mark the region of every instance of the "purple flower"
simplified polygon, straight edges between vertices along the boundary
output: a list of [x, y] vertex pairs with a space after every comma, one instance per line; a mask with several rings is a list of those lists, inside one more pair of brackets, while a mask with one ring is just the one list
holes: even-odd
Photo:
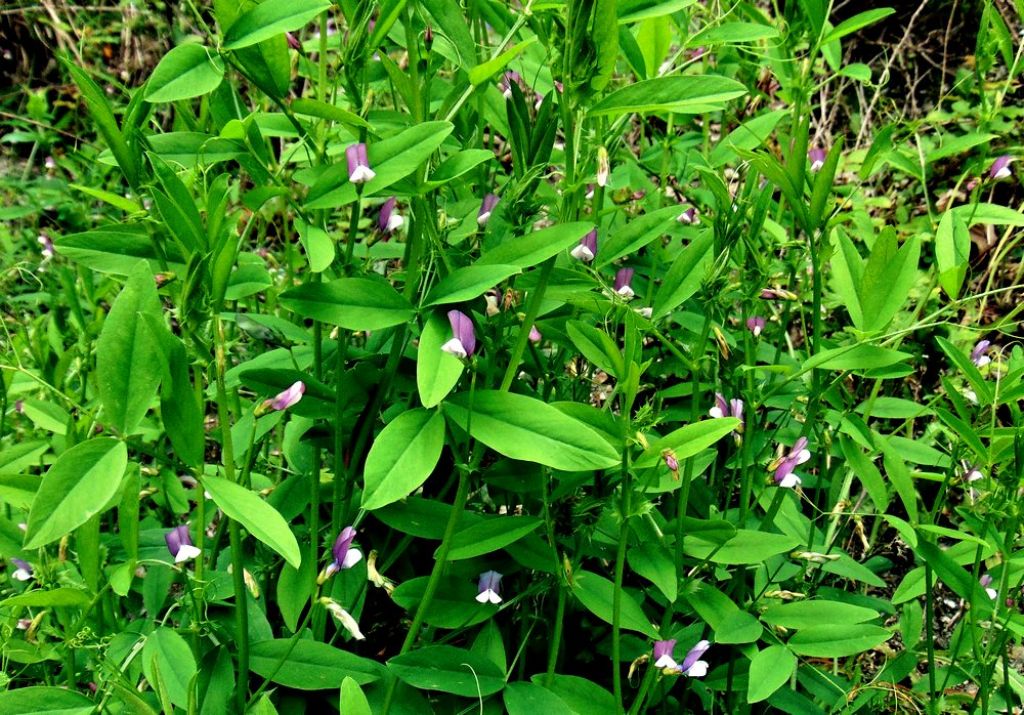
[[34, 577], [34, 570], [28, 562], [17, 558], [11, 558], [10, 561], [16, 568], [11, 574], [11, 578], [22, 582], [30, 580]]
[[1015, 159], [1009, 155], [1003, 155], [994, 160], [989, 170], [989, 178], [995, 180], [1009, 178], [1011, 175], [1010, 165]]
[[347, 147], [345, 152], [348, 166], [349, 179], [351, 183], [359, 185], [366, 183], [375, 178], [376, 174], [369, 166], [366, 143], [357, 143]]
[[396, 197], [392, 196], [381, 206], [378, 221], [378, 226], [380, 231], [385, 234], [392, 234], [404, 225], [404, 219], [396, 209], [397, 202]]
[[808, 151], [808, 158], [810, 162], [810, 169], [812, 172], [816, 172], [822, 168], [827, 157], [827, 153], [825, 149], [819, 148], [813, 148]]
[[512, 97], [512, 91], [511, 89], [512, 83], [518, 83], [521, 79], [521, 75], [514, 71], [507, 71], [499, 83], [499, 87], [507, 100]]
[[529, 334], [529, 340], [533, 343], [539, 343], [542, 339], [542, 335], [535, 325], [531, 327]]
[[572, 257], [584, 262], [589, 262], [593, 261], [596, 255], [598, 238], [597, 229], [593, 229], [582, 238], [579, 243], [570, 253]]
[[671, 671], [675, 674], [686, 675], [690, 677], [702, 677], [706, 675], [708, 668], [708, 663], [699, 659], [711, 646], [707, 640], [702, 640], [689, 650], [681, 664], [676, 663], [673, 657], [673, 652], [677, 641], [673, 640], [655, 641], [653, 654], [655, 660], [654, 667], [664, 670]]
[[742, 432], [744, 422], [743, 417], [744, 402], [740, 399], [734, 398], [728, 401], [721, 393], [715, 392], [715, 406], [709, 410], [709, 415], [714, 418], [734, 417], [740, 420], [740, 425], [736, 431]]
[[680, 213], [677, 217], [677, 222], [688, 225], [699, 223], [699, 217], [696, 208], [691, 206]]
[[993, 600], [998, 599], [998, 592], [996, 589], [991, 587], [993, 581], [992, 576], [986, 573], [981, 576], [979, 580], [980, 585], [983, 587], [987, 595]]
[[187, 525], [181, 525], [171, 530], [165, 534], [165, 540], [170, 553], [174, 558], [175, 563], [181, 563], [196, 558], [201, 554], [201, 550], [193, 545], [188, 529]]
[[614, 292], [628, 300], [635, 296], [630, 284], [634, 274], [634, 268], [621, 268], [616, 274], [614, 284]]
[[985, 354], [989, 349], [991, 344], [989, 340], [981, 340], [973, 348], [970, 358], [972, 363], [977, 367], [982, 367], [990, 363], [991, 359]]
[[472, 320], [465, 314], [457, 310], [450, 310], [448, 316], [453, 335], [452, 339], [441, 346], [441, 350], [463, 359], [470, 357], [475, 352], [476, 340]]
[[47, 233], [44, 232], [39, 234], [37, 240], [42, 245], [41, 252], [44, 260], [52, 259], [54, 255], [54, 245], [51, 238]]
[[978, 481], [984, 478], [984, 474], [975, 466], [963, 460], [961, 462], [964, 473], [964, 479], [969, 483]]
[[766, 324], [765, 318], [758, 316], [754, 316], [747, 319], [746, 324], [747, 329], [756, 337], [759, 337]]
[[301, 49], [301, 44], [294, 34], [290, 32], [286, 32], [286, 37], [287, 43], [291, 49], [296, 50]]
[[811, 454], [807, 448], [807, 441], [806, 437], [800, 437], [793, 446], [788, 453], [774, 463], [774, 479], [778, 487], [792, 488], [801, 485], [801, 479], [793, 472], [797, 466], [810, 460]]
[[500, 593], [500, 582], [503, 575], [493, 570], [489, 570], [480, 575], [478, 585], [478, 593], [476, 600], [481, 603], [486, 603], [499, 604], [502, 600]]
[[679, 465], [676, 455], [670, 450], [666, 450], [662, 455], [667, 468], [672, 472], [677, 473], [679, 469]]
[[488, 222], [492, 213], [499, 202], [499, 197], [492, 193], [487, 193], [483, 199], [479, 211], [477, 220], [478, 226], [485, 226]]
[[296, 404], [301, 400], [306, 388], [305, 384], [301, 381], [295, 381], [291, 386], [274, 397], [265, 401], [262, 405], [262, 409], [284, 410]]
[[341, 531], [332, 548], [333, 561], [327, 566], [324, 579], [329, 578], [340, 570], [351, 568], [363, 558], [360, 550], [350, 547], [357, 532], [354, 527], [348, 526]]
[[787, 300], [792, 301], [797, 299], [797, 296], [792, 292], [778, 288], [763, 288], [759, 296], [760, 298], [766, 300]]

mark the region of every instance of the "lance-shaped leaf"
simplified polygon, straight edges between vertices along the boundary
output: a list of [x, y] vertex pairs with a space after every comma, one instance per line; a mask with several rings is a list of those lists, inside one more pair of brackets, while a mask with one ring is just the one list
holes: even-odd
[[382, 281], [363, 278], [344, 278], [325, 283], [306, 283], [280, 295], [281, 304], [303, 317], [315, 319], [350, 330], [377, 330], [405, 323], [415, 315], [415, 311], [410, 303], [392, 287]]
[[504, 675], [493, 662], [481, 655], [462, 649], [446, 645], [424, 646], [412, 652], [399, 655], [388, 661], [388, 670], [402, 681], [419, 689], [439, 691], [467, 697], [487, 696], [500, 691], [505, 685]]
[[472, 265], [457, 269], [448, 275], [431, 289], [424, 299], [423, 307], [464, 302], [478, 297], [508, 278], [522, 271], [517, 265]]
[[711, 75], [661, 77], [639, 82], [613, 92], [593, 106], [589, 112], [589, 116], [618, 116], [631, 113], [647, 114], [660, 113], [697, 114], [721, 109], [726, 102], [744, 95], [747, 91], [744, 85], [729, 78]]
[[152, 333], [146, 329], [139, 318], [139, 314], [160, 315], [161, 307], [153, 276], [147, 264], [139, 261], [105, 319], [97, 344], [97, 386], [103, 410], [103, 419], [122, 434], [130, 434], [144, 416], [155, 396], [161, 377], [159, 348]]
[[682, 427], [654, 441], [635, 463], [636, 468], [651, 467], [662, 459], [662, 455], [665, 450], [672, 450], [677, 460], [688, 458], [709, 447], [720, 439], [734, 430], [741, 424], [739, 419], [731, 417], [708, 419]]
[[667, 206], [629, 221], [626, 225], [609, 232], [610, 234], [601, 244], [594, 267], [600, 268], [609, 264], [621, 257], [634, 253], [648, 244], [658, 239], [675, 227], [675, 221], [680, 213], [680, 208], [676, 206]]
[[382, 507], [404, 498], [420, 487], [427, 479], [439, 460], [444, 443], [444, 420], [441, 414], [423, 409], [417, 409], [403, 413], [389, 423], [377, 437], [367, 456], [364, 472], [364, 488], [361, 508], [370, 510]]
[[[579, 571], [574, 574], [572, 585], [572, 592], [576, 597], [590, 612], [607, 623], [613, 623], [613, 605], [615, 588], [613, 582], [597, 574], [584, 571]], [[621, 593], [620, 622], [622, 628], [642, 633], [652, 638], [658, 638], [657, 631], [639, 605], [628, 592]]]
[[277, 510], [254, 493], [235, 483], [219, 477], [208, 477], [202, 479], [203, 487], [208, 491], [216, 504], [227, 516], [237, 521], [249, 531], [251, 535], [268, 546], [280, 555], [294, 568], [299, 568], [301, 561], [299, 546], [286, 521]]
[[224, 48], [230, 50], [236, 50], [253, 45], [283, 33], [301, 28], [322, 12], [330, 8], [332, 3], [328, 0], [265, 0], [238, 18], [227, 30], [224, 37]]
[[609, 468], [620, 463], [620, 456], [598, 433], [588, 426], [540, 400], [526, 396], [492, 390], [484, 390], [475, 392], [470, 403], [470, 394], [464, 393], [453, 396], [444, 405], [446, 415], [462, 429], [469, 429], [471, 435], [496, 451], [510, 458], [534, 462], [565, 471], [578, 471]]
[[482, 256], [474, 265], [513, 265], [522, 268], [527, 268], [538, 264], [577, 244], [582, 237], [595, 227], [591, 224], [582, 222], [574, 222], [554, 226], [534, 232], [526, 236], [505, 241]]
[[143, 670], [148, 681], [153, 685], [158, 680], [165, 689], [170, 702], [183, 709], [188, 707], [190, 697], [191, 681], [196, 672], [197, 668], [193, 654], [184, 638], [171, 628], [162, 627], [147, 636], [141, 657]]
[[222, 80], [224, 73], [224, 65], [219, 56], [204, 46], [197, 44], [184, 44], [174, 48], [161, 59], [145, 86], [145, 100], [152, 103], [171, 102], [199, 96], [214, 91]]
[[25, 536], [25, 549], [41, 547], [71, 532], [102, 511], [116, 494], [127, 465], [127, 450], [124, 443], [108, 438], [97, 438], [77, 444], [63, 453], [43, 477], [32, 503]]
[[442, 345], [452, 337], [450, 322], [439, 314], [434, 314], [427, 319], [420, 337], [418, 354], [416, 363], [418, 392], [423, 406], [427, 408], [434, 407], [444, 399], [458, 382], [465, 368], [465, 363], [453, 355], [441, 349]]
[[947, 210], [940, 220], [935, 239], [935, 256], [939, 283], [948, 296], [955, 300], [958, 296], [967, 272], [971, 242], [969, 230], [962, 214]]

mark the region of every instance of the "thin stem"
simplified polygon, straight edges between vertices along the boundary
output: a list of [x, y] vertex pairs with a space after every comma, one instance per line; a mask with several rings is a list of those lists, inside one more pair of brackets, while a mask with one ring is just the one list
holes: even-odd
[[623, 711], [622, 677], [621, 670], [621, 620], [622, 588], [624, 573], [626, 549], [628, 541], [631, 487], [626, 457], [625, 453], [623, 458], [622, 507], [622, 523], [620, 529], [618, 545], [616, 554], [612, 611], [612, 629], [613, 689], [619, 712]]

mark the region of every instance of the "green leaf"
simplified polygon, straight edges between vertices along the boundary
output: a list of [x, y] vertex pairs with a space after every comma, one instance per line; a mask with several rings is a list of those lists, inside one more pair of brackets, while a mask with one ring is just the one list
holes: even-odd
[[[427, 160], [455, 128], [451, 123], [441, 121], [417, 124], [392, 137], [368, 144], [367, 151], [369, 164], [376, 176], [363, 186], [363, 197], [371, 196], [412, 174]], [[356, 186], [348, 182], [347, 163], [343, 160], [323, 172], [311, 188], [307, 197], [306, 209], [337, 208], [354, 202], [358, 195]]]
[[619, 116], [632, 113], [648, 114], [659, 113], [697, 114], [721, 109], [726, 102], [746, 94], [746, 88], [739, 82], [724, 77], [709, 75], [663, 77], [642, 81], [613, 92], [593, 106], [589, 112], [589, 116]]
[[183, 709], [187, 709], [189, 705], [191, 685], [191, 681], [197, 670], [196, 663], [190, 648], [184, 639], [174, 630], [162, 626], [147, 636], [142, 653], [142, 665], [147, 680], [152, 684], [156, 683], [155, 671], [159, 671], [159, 679], [166, 691], [171, 703]]
[[330, 282], [322, 283], [307, 282], [282, 294], [279, 299], [282, 305], [303, 317], [318, 320], [350, 330], [366, 331], [383, 329], [408, 322], [416, 313], [411, 304], [391, 286], [382, 281], [363, 278], [342, 278]]
[[847, 435], [841, 435], [840, 443], [843, 454], [853, 471], [864, 487], [879, 513], [884, 513], [888, 506], [889, 500], [887, 488], [880, 472], [869, 457], [864, 454]]
[[96, 346], [96, 380], [105, 420], [121, 434], [129, 435], [142, 419], [155, 397], [161, 377], [159, 348], [152, 333], [144, 327], [139, 318], [139, 314], [161, 315], [162, 310], [153, 276], [146, 262], [138, 262], [104, 321]]
[[402, 681], [418, 689], [439, 691], [472, 698], [491, 695], [502, 690], [505, 685], [504, 675], [494, 663], [484, 657], [463, 649], [445, 645], [425, 646], [411, 652], [396, 656], [388, 661], [388, 669]]
[[124, 443], [108, 438], [95, 438], [75, 445], [62, 454], [43, 477], [30, 509], [25, 537], [25, 549], [38, 548], [58, 539], [76, 529], [105, 508], [116, 493], [127, 466], [127, 449]]
[[565, 471], [579, 471], [610, 468], [620, 463], [619, 454], [595, 431], [583, 423], [566, 415], [543, 401], [522, 395], [491, 390], [477, 390], [470, 404], [470, 395], [463, 393], [454, 396], [444, 404], [445, 414], [462, 429], [469, 429], [471, 435], [496, 451], [510, 458], [534, 462]]
[[799, 630], [786, 644], [795, 654], [809, 657], [838, 658], [855, 655], [872, 649], [891, 638], [893, 633], [879, 626], [862, 624], [822, 624]]
[[312, 272], [319, 273], [329, 268], [335, 258], [335, 247], [327, 232], [319, 226], [308, 224], [300, 218], [296, 218], [294, 222], [295, 228], [298, 233], [304, 249]]
[[494, 264], [495, 265], [472, 265], [457, 269], [448, 275], [431, 289], [424, 298], [422, 307], [426, 307], [464, 302], [478, 297], [513, 275], [519, 274], [521, 270], [519, 266]]
[[136, 213], [144, 210], [142, 205], [133, 200], [122, 195], [96, 188], [72, 183], [68, 183], [68, 188], [74, 189], [113, 206], [127, 213]]
[[[465, 629], [492, 618], [498, 611], [498, 605], [476, 602], [477, 584], [466, 578], [446, 576], [441, 578], [434, 596], [424, 614], [424, 623], [430, 627], [450, 629]], [[394, 603], [412, 613], [420, 606], [430, 577], [425, 576], [404, 581], [391, 594]]]
[[266, 0], [236, 19], [227, 30], [224, 36], [224, 49], [235, 50], [256, 44], [280, 34], [300, 29], [322, 12], [330, 8], [332, 4], [329, 0]]
[[996, 204], [984, 203], [960, 205], [953, 208], [952, 212], [960, 216], [969, 227], [979, 224], [1000, 225], [1019, 227], [1024, 226], [1024, 213], [1016, 209]]
[[711, 250], [714, 240], [713, 231], [705, 231], [683, 248], [665, 275], [664, 279], [654, 298], [652, 319], [656, 320], [666, 315], [697, 293], [705, 277], [708, 265], [711, 260]]
[[[597, 574], [581, 570], [574, 573], [572, 584], [572, 592], [586, 609], [605, 622], [611, 624], [613, 619], [613, 599], [615, 588], [613, 582]], [[620, 624], [622, 628], [638, 632], [657, 640], [659, 634], [639, 605], [628, 592], [624, 591], [621, 593], [620, 616]]]
[[876, 8], [859, 13], [845, 20], [825, 35], [820, 44], [824, 45], [848, 35], [877, 22], [893, 14], [896, 11], [892, 8], [884, 7], [886, 8]]
[[[555, 674], [550, 679], [550, 684], [543, 687], [555, 694], [578, 715], [613, 715], [619, 712], [613, 695], [603, 688], [587, 679], [577, 676]], [[532, 676], [531, 681], [535, 684], [542, 684], [549, 679], [543, 674]]]
[[293, 112], [300, 115], [311, 116], [337, 122], [356, 129], [367, 129], [371, 135], [376, 135], [375, 130], [367, 121], [358, 115], [335, 105], [312, 98], [295, 98], [290, 105]]
[[627, 553], [628, 562], [631, 570], [650, 581], [662, 592], [669, 601], [674, 602], [678, 595], [677, 575], [673, 559], [667, 548], [654, 542], [645, 542], [629, 549]]
[[660, 461], [665, 450], [672, 450], [678, 460], [686, 459], [706, 449], [741, 425], [738, 419], [731, 417], [707, 419], [680, 428], [654, 441], [635, 462], [635, 467], [639, 469], [653, 466]]
[[877, 619], [880, 614], [873, 609], [843, 602], [823, 600], [808, 600], [774, 605], [767, 608], [761, 615], [762, 620], [774, 626], [792, 629], [800, 629], [819, 626], [824, 623], [858, 624]]
[[0, 692], [0, 711], [6, 715], [33, 715], [38, 714], [61, 715], [89, 715], [94, 712], [97, 706], [95, 702], [81, 694], [63, 687], [29, 686]]
[[624, 373], [625, 369], [624, 361], [620, 350], [611, 337], [604, 331], [586, 322], [573, 320], [566, 323], [566, 332], [573, 344], [588, 361], [598, 368], [617, 378]]
[[252, 645], [250, 665], [253, 672], [280, 685], [305, 691], [335, 689], [346, 677], [350, 677], [359, 685], [365, 685], [380, 680], [384, 673], [383, 667], [373, 661], [339, 649], [320, 641], [302, 639], [296, 640], [281, 638], [260, 641]]
[[416, 364], [418, 393], [423, 407], [430, 408], [436, 406], [448, 395], [458, 382], [465, 368], [465, 363], [456, 357], [441, 350], [441, 346], [451, 337], [451, 329], [448, 321], [439, 314], [433, 314], [427, 319], [420, 337]]
[[465, 527], [455, 533], [448, 558], [453, 561], [477, 557], [502, 549], [531, 533], [541, 525], [542, 521], [538, 518], [526, 516], [506, 516], [491, 518]]
[[[59, 237], [54, 240], [55, 248], [58, 253], [90, 269], [109, 274], [128, 275], [138, 267], [140, 259], [150, 261], [153, 267], [159, 266], [160, 255], [151, 239], [141, 227], [130, 225], [110, 225], [91, 231]], [[176, 246], [168, 243], [165, 247], [167, 251], [168, 269], [183, 272], [185, 262]]]
[[340, 712], [346, 715], [373, 715], [368, 701], [359, 684], [350, 676], [346, 676], [342, 682], [340, 692]]
[[935, 257], [939, 283], [950, 298], [955, 300], [958, 296], [967, 272], [969, 262], [971, 242], [969, 230], [962, 215], [953, 211], [946, 211], [940, 220], [935, 238]]
[[[986, 612], [991, 612], [992, 608], [991, 600], [983, 590], [979, 582], [942, 549], [926, 540], [928, 537], [919, 535], [919, 543], [914, 550], [934, 571], [935, 576], [959, 596], [969, 602], [981, 612], [979, 615], [983, 617]], [[973, 550], [977, 547], [969, 546]]]
[[786, 110], [778, 110], [770, 112], [761, 113], [739, 125], [717, 143], [710, 155], [709, 162], [713, 167], [720, 167], [736, 157], [738, 151], [752, 151], [765, 142], [786, 114]]
[[424, 409], [415, 409], [403, 413], [389, 423], [376, 438], [367, 456], [364, 471], [364, 488], [362, 498], [362, 508], [368, 510], [377, 509], [404, 498], [420, 487], [436, 467], [444, 445], [445, 423], [442, 414]]
[[625, 226], [615, 229], [599, 246], [598, 254], [594, 264], [597, 269], [608, 265], [620, 257], [634, 253], [648, 244], [660, 238], [674, 226], [681, 209], [677, 206], [668, 206], [631, 220]]
[[190, 43], [177, 46], [168, 52], [159, 62], [145, 86], [145, 100], [152, 103], [173, 102], [203, 95], [213, 91], [221, 83], [224, 73], [224, 65], [219, 56], [201, 44]]
[[597, 58], [595, 70], [590, 80], [590, 88], [595, 91], [601, 91], [608, 85], [614, 74], [615, 68], [619, 53], [617, 0], [596, 0], [592, 17], [592, 27], [590, 33], [590, 39], [593, 45], [593, 50]]
[[731, 599], [711, 584], [699, 581], [692, 584], [685, 594], [686, 600], [715, 633], [715, 641], [724, 644], [737, 644], [752, 643], [758, 640], [763, 632], [763, 627], [752, 614], [742, 609]]
[[836, 370], [867, 370], [886, 367], [908, 360], [913, 356], [909, 353], [867, 344], [856, 344], [822, 351], [805, 361], [801, 367], [802, 371], [813, 369]]
[[917, 278], [917, 270], [920, 252], [920, 240], [916, 237], [909, 238], [897, 251], [897, 240], [894, 230], [883, 230], [876, 239], [866, 266], [859, 290], [860, 305], [865, 317], [865, 330], [880, 330], [885, 328], [906, 301]]
[[237, 521], [248, 530], [250, 534], [282, 556], [294, 568], [300, 568], [301, 558], [298, 544], [286, 521], [279, 512], [256, 494], [235, 483], [219, 477], [206, 476], [202, 480], [202, 486], [207, 490], [218, 507], [229, 517]]
[[706, 28], [689, 38], [686, 44], [689, 48], [715, 44], [742, 44], [756, 42], [761, 40], [774, 38], [779, 36], [779, 31], [769, 25], [745, 22], [726, 22], [718, 25], [710, 26]]
[[554, 226], [533, 232], [526, 236], [510, 238], [493, 249], [488, 251], [477, 261], [475, 265], [511, 265], [526, 268], [539, 264], [577, 244], [581, 238], [593, 228], [592, 223], [574, 222]]
[[796, 657], [786, 646], [774, 645], [759, 651], [751, 661], [748, 682], [747, 702], [751, 704], [765, 700], [788, 682], [796, 668], [798, 662]]
[[69, 587], [61, 587], [50, 590], [33, 590], [5, 599], [0, 605], [8, 607], [57, 608], [85, 608], [91, 603], [91, 599], [86, 591]]
[[714, 563], [729, 565], [758, 564], [773, 556], [790, 551], [803, 543], [802, 539], [780, 534], [741, 529], [723, 545], [696, 535], [689, 535], [684, 538], [684, 551], [687, 555], [700, 559], [709, 559]]
[[537, 36], [530, 36], [525, 40], [518, 43], [497, 56], [471, 68], [469, 72], [469, 78], [472, 85], [479, 85], [487, 81], [492, 77], [505, 69], [505, 67], [523, 51], [537, 40]]
[[429, 179], [426, 183], [426, 187], [435, 188], [441, 186], [457, 178], [466, 174], [481, 164], [495, 159], [494, 151], [482, 149], [467, 149], [456, 153], [446, 159], [431, 172]]
[[503, 692], [503, 701], [508, 715], [573, 715], [575, 711], [556, 695], [540, 685], [528, 682], [518, 681], [508, 683]]

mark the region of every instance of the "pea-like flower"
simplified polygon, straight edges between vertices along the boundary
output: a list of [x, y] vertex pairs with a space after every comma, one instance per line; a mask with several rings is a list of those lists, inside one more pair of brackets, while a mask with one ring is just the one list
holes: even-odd
[[321, 597], [320, 602], [326, 609], [349, 633], [356, 640], [365, 640], [365, 636], [363, 635], [355, 618], [337, 602], [330, 598], [326, 597]]
[[986, 573], [981, 576], [979, 580], [980, 585], [983, 587], [987, 595], [993, 600], [998, 599], [998, 591], [991, 586], [993, 580], [992, 576]]
[[678, 478], [679, 465], [678, 460], [674, 452], [667, 448], [662, 454], [663, 459], [667, 468]]
[[790, 291], [779, 288], [765, 288], [761, 290], [759, 297], [764, 300], [781, 300], [794, 301], [798, 299], [798, 296]]
[[396, 197], [392, 196], [381, 206], [378, 221], [378, 226], [380, 231], [385, 234], [392, 234], [404, 225], [404, 218], [397, 210], [396, 206], [397, 202]]
[[995, 180], [1009, 178], [1012, 174], [1010, 166], [1014, 159], [1011, 155], [1002, 155], [995, 159], [989, 169], [989, 178]]
[[699, 216], [696, 208], [691, 206], [682, 211], [677, 217], [677, 221], [682, 224], [691, 225], [699, 222]]
[[478, 226], [485, 226], [488, 222], [499, 201], [499, 197], [495, 194], [489, 192], [483, 199], [478, 213], [477, 222]]
[[354, 527], [348, 526], [341, 531], [332, 548], [333, 561], [325, 569], [323, 580], [326, 580], [341, 570], [348, 569], [352, 567], [362, 559], [362, 553], [357, 549], [351, 546], [357, 532]]
[[53, 258], [54, 254], [54, 245], [52, 240], [46, 232], [38, 234], [37, 240], [41, 246], [41, 254], [44, 260], [49, 260]]
[[635, 293], [631, 287], [631, 283], [635, 270], [627, 267], [628, 268], [621, 268], [616, 274], [614, 284], [614, 292], [628, 300], [634, 297]]
[[596, 255], [597, 251], [598, 236], [597, 229], [593, 229], [584, 236], [581, 239], [578, 245], [574, 247], [570, 253], [572, 257], [584, 262], [589, 262], [593, 261]]
[[441, 346], [441, 350], [462, 359], [468, 358], [474, 353], [476, 345], [475, 333], [472, 321], [467, 315], [457, 310], [450, 310], [447, 315], [452, 329], [453, 337]]
[[801, 484], [801, 479], [793, 472], [797, 466], [810, 460], [812, 454], [807, 448], [807, 441], [806, 437], [800, 437], [786, 455], [772, 463], [770, 469], [774, 469], [774, 480], [777, 486], [788, 488], [793, 488]]
[[530, 328], [528, 337], [530, 341], [535, 344], [540, 342], [542, 339], [542, 335], [535, 325]]
[[813, 173], [819, 171], [824, 165], [827, 155], [826, 149], [816, 147], [808, 150], [808, 159], [810, 162], [810, 169]]
[[755, 338], [759, 337], [766, 325], [766, 321], [764, 317], [758, 316], [752, 316], [746, 320], [746, 328], [752, 333]]
[[182, 563], [196, 558], [201, 555], [201, 550], [194, 546], [189, 533], [187, 525], [179, 525], [165, 534], [165, 538], [166, 544], [170, 553], [174, 558], [175, 563]]
[[17, 558], [11, 558], [10, 561], [16, 568], [11, 574], [12, 579], [24, 582], [30, 580], [34, 577], [34, 568], [27, 562]]
[[742, 432], [744, 421], [743, 415], [744, 405], [743, 401], [738, 398], [727, 400], [721, 393], [715, 392], [715, 405], [709, 411], [709, 415], [714, 418], [734, 417], [740, 420], [740, 424], [736, 431]]
[[654, 650], [655, 667], [672, 674], [685, 675], [691, 677], [702, 677], [706, 675], [709, 667], [706, 661], [701, 660], [701, 656], [711, 647], [708, 640], [701, 640], [689, 650], [681, 663], [677, 663], [672, 656], [677, 640], [655, 641]]
[[502, 600], [500, 593], [500, 582], [503, 574], [490, 570], [480, 574], [478, 585], [478, 594], [475, 599], [481, 603], [486, 603], [499, 604]]
[[274, 397], [265, 401], [262, 404], [262, 410], [271, 409], [280, 411], [285, 410], [295, 405], [301, 400], [306, 388], [305, 384], [301, 381], [296, 381], [287, 389], [279, 393]]
[[992, 343], [988, 340], [981, 340], [976, 344], [972, 350], [970, 358], [972, 363], [977, 367], [981, 368], [991, 362], [991, 358], [986, 354]]
[[357, 185], [366, 183], [374, 179], [376, 175], [374, 171], [370, 168], [368, 158], [366, 143], [357, 143], [346, 147], [346, 155], [349, 177], [350, 182]]

